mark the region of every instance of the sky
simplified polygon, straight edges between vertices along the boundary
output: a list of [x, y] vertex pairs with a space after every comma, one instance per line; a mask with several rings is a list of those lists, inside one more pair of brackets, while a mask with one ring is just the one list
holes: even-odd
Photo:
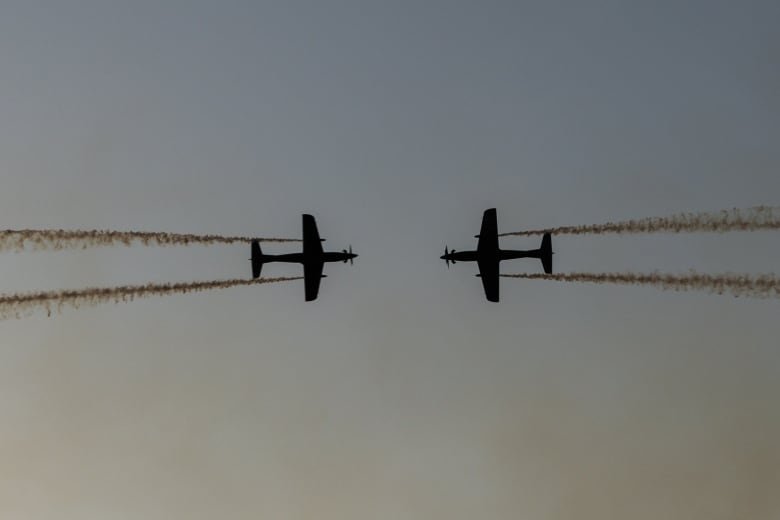
[[[502, 302], [485, 302], [474, 264], [443, 265], [443, 249], [472, 249], [483, 209], [497, 207], [499, 232], [778, 203], [780, 159], [780, 3], [769, 1], [487, 1], [80, 1], [10, 1], [0, 9], [0, 228], [109, 229], [299, 237], [302, 212], [315, 215], [327, 249], [355, 248], [356, 265], [328, 264], [318, 301], [305, 304], [301, 281], [106, 305], [0, 322], [0, 517], [33, 519], [162, 518], [387, 519], [771, 519], [780, 517], [780, 323], [780, 302], [645, 288], [502, 279]], [[0, 254], [1, 292], [250, 276], [248, 245], [176, 248], [113, 248]], [[776, 233], [553, 237], [556, 271], [773, 272], [780, 258]], [[542, 272], [538, 261], [504, 262], [502, 273]], [[504, 248], [537, 248], [537, 238], [504, 237]], [[301, 267], [269, 264], [265, 276], [298, 276]], [[293, 252], [294, 244], [264, 244], [267, 253]]]

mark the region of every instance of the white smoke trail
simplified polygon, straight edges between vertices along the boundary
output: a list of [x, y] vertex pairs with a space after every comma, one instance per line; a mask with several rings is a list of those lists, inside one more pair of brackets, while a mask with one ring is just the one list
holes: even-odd
[[598, 234], [645, 233], [668, 232], [674, 233], [687, 232], [720, 232], [775, 230], [780, 229], [780, 216], [778, 208], [767, 206], [758, 206], [750, 208], [742, 209], [735, 208], [714, 213], [707, 212], [693, 213], [684, 213], [663, 217], [651, 217], [633, 220], [586, 225], [564, 226], [526, 231], [503, 233], [498, 236], [528, 236], [546, 233], [579, 235], [584, 234]]
[[702, 274], [692, 271], [687, 274], [681, 275], [658, 273], [635, 273], [627, 272], [605, 273], [588, 273], [578, 272], [559, 274], [505, 274], [501, 277], [535, 280], [544, 280], [604, 284], [646, 285], [674, 291], [705, 290], [711, 293], [721, 294], [728, 293], [736, 297], [745, 296], [761, 298], [780, 297], [780, 280], [773, 274], [754, 275], [725, 273], [726, 274]]
[[54, 310], [61, 311], [64, 307], [79, 308], [83, 306], [95, 306], [103, 303], [132, 301], [137, 298], [175, 294], [182, 294], [247, 285], [256, 285], [303, 279], [299, 277], [280, 277], [278, 278], [241, 279], [170, 283], [153, 283], [142, 285], [127, 285], [111, 287], [77, 289], [73, 290], [61, 290], [6, 294], [0, 294], [0, 319], [19, 318], [30, 314], [37, 309], [45, 309], [49, 315]]
[[197, 244], [220, 244], [249, 243], [253, 241], [266, 242], [300, 242], [300, 239], [278, 238], [261, 238], [242, 236], [204, 235], [157, 232], [96, 230], [27, 229], [15, 230], [0, 230], [0, 250], [12, 250], [21, 251], [28, 247], [35, 250], [85, 249], [89, 247], [122, 245], [127, 246], [138, 244], [149, 246], [183, 246]]

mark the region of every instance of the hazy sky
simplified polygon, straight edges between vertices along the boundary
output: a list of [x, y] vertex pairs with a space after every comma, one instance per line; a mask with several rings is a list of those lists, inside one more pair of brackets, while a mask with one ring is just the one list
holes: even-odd
[[[353, 267], [329, 263], [318, 301], [306, 304], [302, 281], [146, 300], [0, 322], [0, 517], [31, 519], [241, 518], [330, 519], [759, 520], [780, 518], [780, 302], [640, 288], [502, 280], [502, 303], [485, 302], [474, 264], [443, 265], [443, 248], [473, 248], [483, 209], [497, 206], [500, 232], [780, 202], [780, 5], [775, 1], [410, 2], [338, 1], [19, 1], [3, 2], [0, 13], [0, 228], [108, 228], [299, 237], [301, 212], [313, 213], [329, 249], [353, 246], [360, 255]], [[4, 291], [250, 276], [247, 245], [180, 248], [124, 248], [0, 255]], [[776, 271], [780, 255], [777, 232], [743, 235], [554, 237], [556, 270]], [[503, 272], [541, 272], [538, 262], [519, 260], [502, 265]], [[299, 275], [300, 266], [268, 265], [267, 276]], [[536, 248], [538, 239], [506, 237], [502, 247]], [[265, 252], [295, 251], [298, 244], [267, 244]]]

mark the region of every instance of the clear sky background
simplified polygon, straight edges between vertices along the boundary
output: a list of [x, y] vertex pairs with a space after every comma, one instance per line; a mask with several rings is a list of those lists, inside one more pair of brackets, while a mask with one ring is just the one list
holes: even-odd
[[[640, 288], [502, 279], [502, 303], [486, 303], [473, 263], [444, 268], [443, 247], [473, 248], [483, 209], [497, 206], [500, 232], [780, 202], [780, 4], [773, 1], [412, 2], [336, 1], [93, 1], [7, 1], [0, 11], [0, 228], [96, 228], [299, 237], [301, 212], [313, 213], [329, 249], [356, 248], [356, 265], [328, 264], [319, 300], [306, 304], [301, 282], [145, 300], [0, 322], [0, 517], [21, 519], [250, 518], [297, 519], [578, 519], [760, 520], [780, 517], [780, 302]], [[248, 245], [177, 248], [126, 248], [0, 254], [3, 291], [249, 277]], [[554, 238], [556, 270], [776, 271], [780, 256], [777, 233]], [[519, 260], [503, 264], [502, 272], [542, 272], [538, 262]], [[299, 275], [300, 266], [268, 265], [267, 276]], [[535, 248], [539, 239], [506, 237], [502, 247]], [[266, 252], [296, 251], [298, 244], [266, 244]]]

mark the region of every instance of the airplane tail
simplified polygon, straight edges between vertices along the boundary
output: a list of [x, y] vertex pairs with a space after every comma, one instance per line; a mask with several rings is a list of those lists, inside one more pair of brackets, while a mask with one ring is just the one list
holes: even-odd
[[253, 278], [257, 278], [260, 277], [261, 272], [263, 264], [263, 254], [258, 241], [253, 241], [251, 244], [251, 253], [252, 275]]
[[544, 233], [540, 249], [541, 255], [540, 257], [544, 271], [548, 274], [552, 273], [552, 254], [553, 254], [551, 246], [551, 233]]

